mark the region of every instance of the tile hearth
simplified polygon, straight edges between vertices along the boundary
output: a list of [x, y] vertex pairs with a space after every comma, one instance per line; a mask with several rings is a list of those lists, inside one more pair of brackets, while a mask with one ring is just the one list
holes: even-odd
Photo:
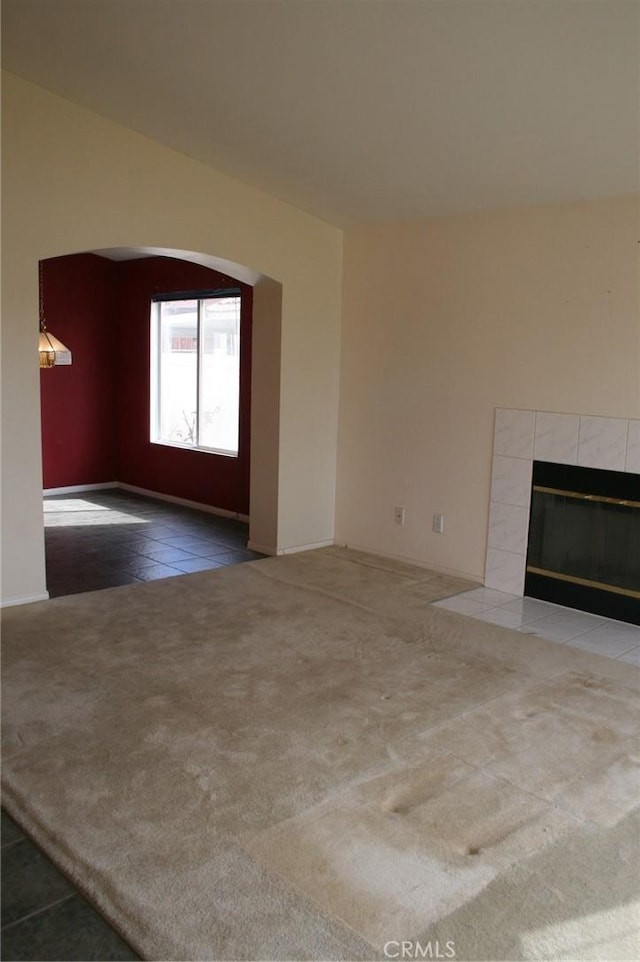
[[640, 665], [640, 627], [538, 600], [488, 588], [481, 587], [435, 602], [434, 606], [439, 607], [524, 633], [633, 664]]

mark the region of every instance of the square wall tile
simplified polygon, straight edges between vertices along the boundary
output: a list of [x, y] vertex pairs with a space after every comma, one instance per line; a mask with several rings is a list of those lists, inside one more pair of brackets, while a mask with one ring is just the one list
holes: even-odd
[[487, 587], [514, 594], [522, 595], [524, 590], [525, 566], [525, 555], [494, 548], [489, 548], [487, 552], [487, 559], [485, 581]]
[[497, 503], [529, 508], [531, 496], [532, 461], [526, 459], [495, 456], [493, 460], [491, 500]]
[[531, 411], [497, 408], [495, 417], [494, 454], [509, 457], [532, 459], [533, 450], [535, 419], [535, 412]]
[[573, 465], [577, 464], [580, 421], [580, 415], [561, 414], [537, 412], [535, 423], [534, 460]]
[[628, 423], [626, 419], [585, 416], [581, 416], [580, 423], [578, 454], [578, 465], [586, 467], [623, 471], [625, 467]]
[[596, 468], [640, 473], [640, 420], [502, 408], [496, 408], [490, 512], [485, 584], [488, 588], [523, 595], [532, 466], [533, 459]]
[[529, 513], [528, 508], [500, 504], [492, 502], [490, 508], [488, 543], [489, 547], [496, 548], [524, 555], [527, 548]]
[[629, 420], [628, 424], [628, 428], [625, 469], [627, 472], [640, 474], [640, 420]]

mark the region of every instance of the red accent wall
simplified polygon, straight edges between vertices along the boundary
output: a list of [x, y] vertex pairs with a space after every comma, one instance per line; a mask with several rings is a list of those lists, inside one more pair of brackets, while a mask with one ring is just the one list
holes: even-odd
[[[249, 512], [250, 402], [252, 288], [217, 272], [189, 262], [159, 256], [116, 263], [89, 253], [43, 261], [47, 325], [73, 352], [73, 365], [41, 371], [44, 488], [118, 480], [154, 491], [245, 514]], [[240, 287], [242, 294], [240, 381], [240, 438], [238, 459], [149, 443], [150, 340], [150, 307], [152, 297], [162, 294]]]
[[[161, 257], [121, 262], [118, 289], [118, 311], [120, 330], [119, 386], [118, 397], [119, 427], [119, 480], [151, 490], [246, 514], [249, 508], [250, 396], [252, 287], [199, 265], [170, 258]], [[152, 297], [164, 294], [239, 287], [242, 292], [240, 381], [240, 427], [239, 458], [234, 458], [155, 444], [149, 441], [150, 341], [150, 307]]]
[[117, 361], [108, 348], [114, 328], [115, 263], [91, 254], [82, 254], [42, 261], [45, 316], [48, 329], [72, 351], [72, 365], [41, 370], [41, 392], [43, 483], [45, 488], [112, 481], [117, 478], [117, 445], [114, 397]]

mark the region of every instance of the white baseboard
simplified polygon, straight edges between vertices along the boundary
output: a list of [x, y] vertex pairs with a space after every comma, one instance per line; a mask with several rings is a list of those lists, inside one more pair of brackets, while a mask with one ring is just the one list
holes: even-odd
[[117, 482], [115, 486], [121, 489], [136, 493], [155, 499], [165, 501], [223, 517], [226, 517], [245, 522], [249, 522], [249, 516], [236, 512], [231, 511], [175, 496], [158, 492], [121, 482]]
[[279, 556], [298, 553], [311, 550], [314, 550], [334, 545], [335, 543], [332, 539], [324, 541], [279, 549], [277, 553]]
[[277, 549], [272, 546], [265, 545], [249, 540], [247, 544], [248, 549], [270, 556], [283, 556], [321, 548], [331, 546], [335, 543], [332, 540], [281, 549]]
[[49, 593], [47, 592], [30, 595], [25, 597], [11, 598], [0, 601], [0, 607], [2, 608], [22, 605], [49, 600]]
[[49, 496], [63, 494], [78, 493], [90, 491], [116, 488], [120, 486], [118, 481], [81, 485], [74, 485], [43, 489], [43, 496]]
[[122, 482], [113, 481], [95, 484], [75, 485], [47, 489], [43, 489], [43, 496], [50, 496], [85, 492], [106, 489], [120, 489], [137, 493], [158, 500], [165, 501], [223, 517], [227, 517], [249, 523], [249, 516], [239, 513], [171, 495], [158, 492]]

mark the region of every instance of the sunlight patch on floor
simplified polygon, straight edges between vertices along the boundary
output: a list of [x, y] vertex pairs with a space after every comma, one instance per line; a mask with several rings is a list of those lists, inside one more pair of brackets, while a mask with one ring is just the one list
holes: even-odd
[[45, 519], [45, 526], [72, 525], [105, 525], [148, 524], [148, 519], [137, 515], [113, 510], [106, 506], [80, 499], [70, 499], [51, 501], [44, 499], [43, 508]]
[[[534, 930], [521, 936], [524, 958], [548, 959], [563, 958], [589, 959], [623, 958], [611, 943], [611, 932], [616, 931], [619, 942], [618, 950], [624, 951], [627, 944], [636, 944], [638, 937], [638, 920], [640, 916], [640, 902], [633, 901], [604, 910], [566, 919], [561, 923]], [[610, 934], [602, 940], [592, 938], [597, 931]]]

